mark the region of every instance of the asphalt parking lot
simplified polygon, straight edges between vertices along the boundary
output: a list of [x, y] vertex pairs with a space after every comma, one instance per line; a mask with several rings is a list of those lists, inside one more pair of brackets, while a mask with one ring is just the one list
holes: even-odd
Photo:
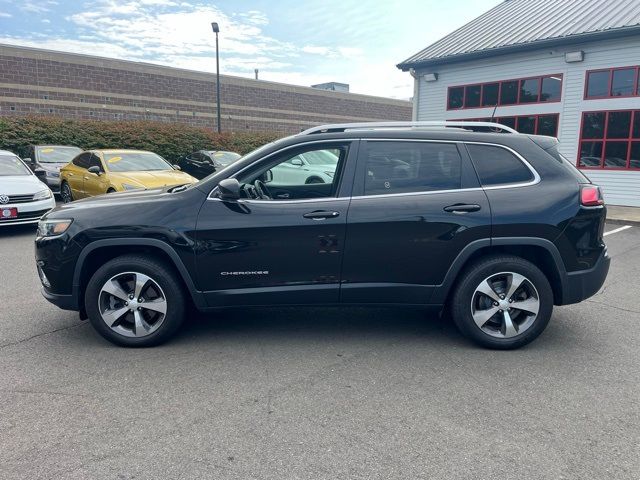
[[546, 332], [531, 345], [514, 352], [483, 351], [464, 340], [447, 319], [429, 318], [419, 311], [380, 309], [291, 309], [236, 311], [191, 320], [175, 341], [154, 349], [128, 350], [109, 345], [73, 313], [57, 309], [41, 297], [33, 259], [33, 227], [0, 230], [2, 273], [0, 296], [0, 478], [134, 478], [343, 479], [347, 478], [546, 479], [640, 479], [640, 226], [606, 236], [613, 262], [605, 287], [593, 298], [579, 305], [557, 308]]

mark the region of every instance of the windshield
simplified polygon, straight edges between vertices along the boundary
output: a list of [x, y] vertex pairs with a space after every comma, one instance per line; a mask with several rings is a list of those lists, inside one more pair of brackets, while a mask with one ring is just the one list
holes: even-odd
[[17, 156], [0, 155], [0, 176], [28, 175], [32, 173]]
[[241, 158], [241, 155], [234, 152], [216, 151], [210, 151], [209, 153], [216, 162], [224, 166], [227, 166]]
[[115, 172], [173, 170], [172, 166], [160, 156], [151, 152], [114, 152], [112, 153], [104, 153], [104, 157], [108, 170]]
[[44, 146], [40, 147], [36, 147], [36, 157], [39, 162], [44, 163], [68, 163], [77, 155], [83, 151], [80, 148], [63, 146]]
[[306, 152], [300, 155], [311, 165], [336, 165], [338, 161], [339, 157], [339, 150], [335, 149], [336, 150], [318, 150]]

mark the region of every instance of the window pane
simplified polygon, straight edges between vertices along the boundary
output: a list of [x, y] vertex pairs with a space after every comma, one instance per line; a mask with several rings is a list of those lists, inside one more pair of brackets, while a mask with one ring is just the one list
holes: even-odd
[[605, 112], [597, 112], [595, 113], [588, 113], [583, 116], [582, 138], [587, 139], [599, 139], [604, 138], [604, 130]]
[[517, 129], [520, 133], [531, 134], [535, 134], [535, 116], [531, 116], [527, 117], [518, 117], [517, 122]]
[[604, 166], [611, 168], [625, 168], [627, 162], [626, 160], [627, 156], [628, 142], [607, 142], [605, 148], [605, 153]]
[[533, 179], [533, 174], [519, 159], [506, 149], [492, 146], [468, 144], [467, 147], [470, 153], [478, 175], [483, 186], [487, 186], [505, 184], [526, 182]]
[[609, 112], [608, 116], [607, 131], [607, 138], [628, 138], [630, 134], [631, 111], [624, 111], [622, 112]]
[[610, 71], [602, 71], [600, 72], [592, 72], [588, 74], [587, 85], [587, 97], [596, 97], [609, 96], [609, 83]]
[[636, 71], [634, 67], [630, 69], [618, 70], [613, 71], [611, 92], [613, 96], [628, 96], [633, 94], [635, 78]]
[[474, 85], [466, 87], [465, 108], [477, 107], [480, 106], [480, 102], [481, 86], [479, 85]]
[[632, 142], [631, 151], [630, 168], [636, 168], [640, 169], [640, 142]]
[[543, 78], [542, 83], [542, 89], [540, 101], [544, 102], [547, 101], [559, 101], [561, 96], [562, 78], [560, 77], [552, 76]]
[[501, 86], [500, 101], [500, 105], [506, 105], [513, 104], [517, 103], [518, 95], [519, 81], [512, 81], [510, 82], [502, 82]]
[[462, 108], [464, 99], [464, 87], [449, 88], [448, 108], [453, 109]]
[[602, 151], [603, 142], [582, 142], [580, 150], [580, 166], [585, 167], [599, 167], [601, 163]]
[[640, 138], [640, 111], [635, 111], [634, 114], [633, 133], [632, 133], [634, 138]]
[[537, 134], [541, 135], [545, 135], [555, 137], [557, 136], [558, 122], [558, 115], [542, 115], [538, 117], [538, 123]]
[[456, 145], [452, 144], [396, 142], [369, 142], [368, 148], [365, 189], [365, 194], [381, 194], [459, 189], [461, 185], [461, 159]]
[[499, 84], [497, 83], [493, 83], [491, 84], [486, 84], [483, 86], [482, 99], [482, 106], [493, 106], [497, 105], [498, 100], [498, 96]]
[[540, 80], [537, 78], [533, 79], [522, 80], [520, 83], [520, 103], [533, 103], [538, 102], [539, 98], [539, 94]]
[[498, 123], [505, 125], [514, 129], [516, 128], [516, 118], [514, 117], [502, 117], [498, 119]]

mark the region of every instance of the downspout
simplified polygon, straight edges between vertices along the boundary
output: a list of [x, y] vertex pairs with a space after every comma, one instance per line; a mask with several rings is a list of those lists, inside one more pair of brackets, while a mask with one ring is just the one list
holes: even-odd
[[412, 105], [412, 121], [418, 121], [418, 114], [419, 92], [419, 76], [413, 68], [409, 69], [410, 74], [414, 79], [414, 89]]

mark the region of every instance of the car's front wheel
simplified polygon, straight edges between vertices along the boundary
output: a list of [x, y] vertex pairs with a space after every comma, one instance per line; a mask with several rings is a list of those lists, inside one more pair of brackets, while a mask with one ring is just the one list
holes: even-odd
[[73, 197], [71, 189], [69, 185], [65, 180], [61, 185], [60, 194], [63, 202], [65, 203], [69, 203], [73, 201]]
[[151, 257], [145, 257], [128, 255], [113, 259], [99, 268], [89, 280], [85, 294], [85, 307], [91, 324], [104, 338], [118, 345], [130, 347], [145, 347], [157, 345], [169, 339], [178, 329], [183, 322], [185, 314], [185, 300], [182, 286], [175, 278], [175, 274], [161, 261]]
[[472, 264], [464, 271], [452, 297], [451, 308], [453, 319], [460, 331], [475, 342], [487, 348], [504, 349], [514, 349], [529, 343], [539, 336], [546, 327], [551, 317], [553, 306], [553, 294], [548, 280], [542, 271], [530, 262], [519, 257], [501, 255], [482, 259]]

